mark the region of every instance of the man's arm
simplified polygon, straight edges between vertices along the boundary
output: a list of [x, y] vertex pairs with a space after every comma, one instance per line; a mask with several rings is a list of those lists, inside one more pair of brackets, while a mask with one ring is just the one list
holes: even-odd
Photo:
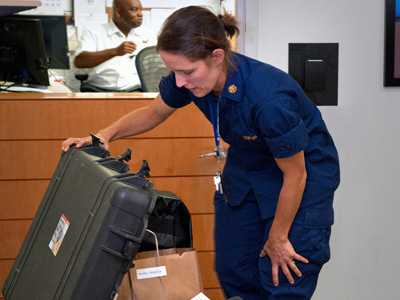
[[129, 41], [125, 41], [115, 48], [107, 49], [100, 51], [84, 51], [77, 55], [74, 60], [74, 65], [78, 68], [90, 68], [95, 67], [100, 64], [116, 56], [121, 56], [129, 53], [133, 53], [136, 49], [136, 44]]

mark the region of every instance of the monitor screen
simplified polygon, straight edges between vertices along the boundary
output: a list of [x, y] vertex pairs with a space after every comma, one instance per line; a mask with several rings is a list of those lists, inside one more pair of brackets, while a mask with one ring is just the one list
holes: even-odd
[[0, 20], [0, 81], [7, 82], [11, 82], [17, 84], [26, 84], [49, 85], [48, 68], [47, 58], [41, 24], [39, 20], [29, 20], [10, 17], [2, 17]]
[[41, 21], [46, 50], [49, 61], [49, 68], [54, 69], [69, 69], [70, 67], [69, 59], [68, 54], [68, 43], [66, 25], [64, 16], [57, 16], [35, 15], [18, 15], [14, 17], [26, 19], [37, 19]]

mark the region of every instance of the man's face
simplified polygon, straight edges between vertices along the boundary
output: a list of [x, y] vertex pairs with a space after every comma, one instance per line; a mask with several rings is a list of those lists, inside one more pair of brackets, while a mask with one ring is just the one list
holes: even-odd
[[117, 10], [117, 14], [119, 15], [119, 19], [124, 23], [130, 28], [134, 28], [138, 27], [143, 23], [142, 5], [140, 1], [138, 0], [119, 0], [116, 8]]

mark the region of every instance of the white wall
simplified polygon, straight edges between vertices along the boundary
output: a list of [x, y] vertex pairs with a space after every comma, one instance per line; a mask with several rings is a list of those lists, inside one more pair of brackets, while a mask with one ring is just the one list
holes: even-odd
[[256, 38], [246, 39], [248, 52], [264, 61], [286, 70], [288, 66], [288, 42], [339, 42], [339, 107], [320, 108], [336, 143], [340, 155], [342, 175], [342, 182], [335, 198], [336, 217], [332, 240], [332, 259], [322, 272], [318, 289], [313, 299], [322, 300], [353, 300], [400, 299], [399, 285], [400, 261], [399, 257], [400, 239], [400, 198], [399, 194], [400, 180], [400, 88], [383, 88], [384, 39], [384, 1], [370, 0], [254, 0], [246, 1], [247, 9], [247, 35], [256, 35]]

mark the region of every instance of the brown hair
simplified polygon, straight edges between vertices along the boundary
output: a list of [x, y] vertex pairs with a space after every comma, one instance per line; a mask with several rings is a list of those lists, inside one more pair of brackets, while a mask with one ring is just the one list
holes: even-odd
[[182, 55], [193, 61], [207, 58], [214, 50], [219, 48], [225, 50], [225, 61], [226, 65], [231, 65], [231, 49], [228, 37], [233, 37], [239, 30], [236, 19], [231, 15], [226, 13], [223, 15], [216, 16], [209, 10], [205, 8], [197, 6], [187, 6], [176, 11], [166, 19], [158, 37], [157, 50], [161, 50]]

